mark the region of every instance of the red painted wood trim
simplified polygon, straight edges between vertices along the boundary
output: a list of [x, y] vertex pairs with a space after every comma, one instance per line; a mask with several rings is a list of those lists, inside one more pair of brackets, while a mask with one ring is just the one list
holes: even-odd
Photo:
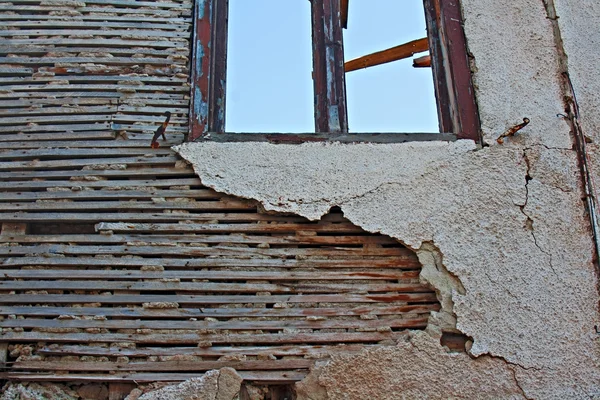
[[459, 0], [424, 0], [425, 11], [432, 62], [432, 70], [434, 78], [434, 86], [436, 94], [440, 127], [441, 132], [451, 132], [461, 139], [470, 139], [480, 142], [480, 122], [473, 88], [464, 32], [462, 15]]
[[190, 133], [188, 139], [191, 142], [207, 132], [223, 132], [225, 127], [225, 87], [227, 44], [227, 24], [228, 0], [196, 0], [194, 12], [194, 28], [192, 38], [191, 82]]

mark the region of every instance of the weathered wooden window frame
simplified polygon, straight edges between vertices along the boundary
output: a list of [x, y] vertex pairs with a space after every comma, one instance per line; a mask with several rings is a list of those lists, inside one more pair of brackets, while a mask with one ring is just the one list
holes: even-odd
[[[420, 139], [430, 140], [451, 138], [468, 139], [480, 142], [480, 131], [479, 118], [472, 84], [461, 10], [459, 0], [423, 0], [425, 12], [440, 130], [443, 134], [420, 135]], [[228, 10], [228, 0], [196, 0], [194, 12], [195, 22], [192, 40], [190, 133], [187, 140], [193, 141], [210, 133], [224, 133], [225, 123]], [[324, 140], [329, 135], [337, 140], [341, 137], [351, 137], [356, 134], [344, 135], [348, 132], [342, 26], [346, 21], [348, 0], [311, 0], [313, 46], [313, 71], [316, 135], [295, 135], [297, 141]], [[379, 137], [385, 141], [406, 141], [409, 134], [386, 134]], [[253, 140], [248, 137], [236, 136], [236, 140]], [[212, 140], [224, 135], [213, 135]], [[280, 141], [287, 141], [281, 136]]]

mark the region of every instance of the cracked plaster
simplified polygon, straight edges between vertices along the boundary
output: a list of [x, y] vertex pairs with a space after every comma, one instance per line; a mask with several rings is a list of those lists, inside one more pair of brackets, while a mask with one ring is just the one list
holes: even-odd
[[[564, 112], [564, 90], [560, 80], [561, 60], [543, 0], [522, 0], [500, 3], [489, 0], [462, 0], [465, 23], [484, 138], [490, 146], [478, 150], [471, 141], [411, 143], [385, 145], [363, 144], [350, 145], [310, 143], [296, 146], [261, 143], [194, 143], [176, 148], [193, 166], [204, 184], [224, 193], [259, 200], [267, 211], [293, 213], [317, 220], [333, 206], [340, 206], [347, 218], [368, 231], [389, 235], [416, 250], [425, 267], [422, 277], [436, 288], [448, 318], [432, 317], [432, 327], [448, 322], [473, 339], [469, 358], [458, 356], [476, 377], [482, 374], [507, 391], [465, 397], [494, 398], [600, 398], [600, 374], [598, 336], [593, 326], [598, 323], [598, 297], [589, 224], [581, 198], [580, 177], [568, 122], [555, 114]], [[582, 110], [584, 132], [597, 141], [598, 80], [588, 64], [600, 55], [597, 26], [600, 10], [591, 0], [586, 8], [555, 0], [571, 73]], [[388, 398], [383, 391], [409, 390], [396, 382], [415, 372], [393, 362], [383, 350], [352, 357], [334, 358], [330, 363], [317, 367], [308, 379], [316, 393], [334, 398], [345, 390], [352, 394], [349, 398]], [[422, 393], [442, 393], [445, 388], [458, 398], [467, 393], [461, 367], [445, 369], [445, 363], [433, 364], [433, 359], [444, 358], [436, 329], [428, 328], [427, 333], [415, 336], [428, 344], [424, 347], [399, 344], [395, 357], [405, 361], [415, 357], [423, 363], [419, 376], [429, 382]], [[495, 138], [527, 116], [532, 123], [502, 145], [495, 144]], [[377, 387], [361, 383], [361, 374], [371, 378], [380, 374]], [[334, 372], [345, 366], [354, 372], [346, 378]], [[592, 164], [599, 165], [595, 145], [591, 144]], [[375, 371], [365, 359], [388, 366]], [[578, 50], [582, 36], [588, 41]]]

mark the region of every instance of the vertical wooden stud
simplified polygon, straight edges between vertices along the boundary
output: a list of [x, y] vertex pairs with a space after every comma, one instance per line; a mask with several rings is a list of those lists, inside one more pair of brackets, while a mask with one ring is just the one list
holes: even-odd
[[333, 133], [348, 132], [344, 62], [343, 39], [341, 20], [340, 0], [312, 0], [312, 16], [313, 72], [315, 108], [315, 126], [316, 132], [329, 132]]

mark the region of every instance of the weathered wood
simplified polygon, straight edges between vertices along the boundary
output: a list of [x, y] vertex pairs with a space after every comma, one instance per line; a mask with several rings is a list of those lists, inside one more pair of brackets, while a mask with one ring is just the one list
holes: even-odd
[[[63, 148], [81, 149], [85, 148], [96, 149], [110, 149], [137, 148], [148, 152], [149, 146], [149, 140], [137, 140], [133, 139], [123, 140], [85, 140], [85, 137], [82, 138], [75, 136], [73, 140], [52, 140], [54, 135], [47, 135], [46, 140], [39, 141], [29, 140], [14, 142], [1, 141], [2, 137], [0, 134], [0, 149], [24, 149]], [[167, 141], [161, 141], [162, 147], [166, 149], [182, 142], [182, 137], [178, 135], [171, 135], [167, 137]], [[114, 139], [115, 132], [106, 132], [110, 139]], [[171, 170], [182, 174], [182, 168]], [[193, 171], [190, 167], [190, 172], [193, 173]]]
[[50, 266], [89, 267], [93, 266], [126, 267], [160, 266], [184, 269], [209, 268], [234, 268], [238, 267], [247, 268], [263, 267], [268, 268], [308, 268], [331, 269], [343, 268], [358, 269], [370, 268], [391, 269], [413, 269], [421, 267], [414, 255], [410, 257], [393, 257], [382, 259], [348, 259], [330, 260], [316, 259], [308, 260], [286, 259], [269, 259], [265, 258], [245, 259], [226, 258], [208, 259], [197, 258], [193, 259], [169, 258], [126, 258], [120, 257], [100, 258], [80, 256], [76, 257], [43, 257], [13, 257], [4, 259], [1, 263], [2, 267], [31, 266]]
[[[206, 189], [174, 190], [164, 189], [171, 186], [161, 187], [160, 182], [157, 187], [155, 184], [147, 189], [156, 188], [151, 190], [131, 190], [127, 188], [116, 190], [102, 190], [102, 188], [93, 190], [61, 191], [3, 192], [0, 197], [0, 201], [26, 201], [63, 199], [80, 200], [117, 200], [163, 198], [193, 198], [197, 200], [215, 200], [223, 197], [210, 190]], [[91, 171], [82, 171], [86, 173], [78, 175], [79, 171], [65, 171], [76, 176], [113, 176], [110, 172], [116, 170], [95, 170]], [[78, 181], [70, 181], [71, 185], [59, 186], [71, 188], [77, 186]], [[22, 184], [21, 190], [33, 189], [32, 188]], [[52, 186], [38, 186], [37, 189], [42, 188], [48, 188]], [[41, 177], [52, 178], [52, 176], [45, 176], [43, 173]], [[86, 188], [98, 188], [94, 186], [86, 186]], [[123, 186], [114, 185], [114, 187], [119, 188]], [[157, 174], [161, 176], [159, 168]]]
[[132, 342], [141, 344], [178, 345], [196, 345], [201, 342], [210, 342], [214, 345], [222, 345], [243, 344], [250, 345], [281, 344], [305, 344], [312, 343], [316, 344], [347, 343], [375, 343], [387, 340], [395, 340], [404, 337], [403, 332], [325, 332], [284, 334], [286, 333], [272, 334], [259, 333], [249, 334], [199, 334], [194, 333], [150, 334], [124, 333], [104, 333], [100, 334], [80, 333], [22, 332], [5, 332], [0, 337], [0, 342], [18, 342], [22, 343], [33, 342], [74, 343], [101, 343]]
[[11, 142], [15, 143], [26, 148], [27, 144], [26, 143], [31, 141], [39, 143], [43, 141], [68, 140], [75, 144], [77, 140], [85, 141], [88, 140], [92, 140], [115, 139], [115, 132], [108, 130], [98, 130], [96, 131], [68, 132], [60, 132], [29, 134], [0, 134], [0, 145], [3, 149]]
[[[92, 4], [113, 5], [133, 7], [144, 7], [161, 8], [176, 9], [189, 10], [189, 3], [169, 2], [138, 1], [134, 0], [86, 0], [86, 4]], [[11, 0], [11, 4], [39, 4], [41, 0]], [[80, 7], [76, 7], [79, 9]]]
[[175, 235], [162, 235], [158, 234], [148, 235], [135, 234], [127, 235], [114, 234], [110, 235], [80, 235], [76, 234], [54, 235], [14, 235], [2, 234], [0, 238], [0, 243], [74, 243], [119, 244], [138, 242], [153, 244], [198, 243], [235, 243], [255, 245], [266, 243], [273, 245], [296, 245], [300, 244], [323, 245], [353, 245], [376, 244], [398, 245], [396, 241], [390, 238], [382, 236], [362, 236], [358, 235], [344, 236], [300, 236], [296, 235], [282, 236], [236, 234], [222, 235], [200, 235], [196, 234], [190, 235], [183, 234]]
[[[150, 232], [175, 233], [184, 232], [207, 233], [258, 233], [262, 232], [279, 233], [294, 233], [301, 230], [308, 231], [334, 233], [342, 233], [361, 232], [362, 230], [354, 225], [345, 223], [333, 224], [327, 224], [323, 223], [317, 224], [312, 223], [300, 224], [279, 224], [275, 225], [255, 224], [196, 224], [192, 223], [186, 224], [138, 223], [104, 222], [100, 222], [96, 227], [96, 231], [131, 232]], [[261, 215], [261, 219], [266, 220], [267, 215]], [[184, 219], [192, 219], [190, 215], [186, 215]], [[146, 219], [152, 216], [146, 213]], [[215, 216], [211, 219], [220, 219]], [[128, 220], [132, 221], [133, 217]]]
[[345, 62], [344, 67], [346, 73], [353, 71], [399, 60], [410, 57], [417, 53], [426, 51], [429, 49], [428, 38], [422, 38], [394, 47], [367, 55]]
[[[1, 235], [24, 235], [26, 232], [27, 228], [27, 224], [23, 223], [17, 223], [3, 222], [1, 225]], [[2, 242], [0, 241], [0, 243], [4, 243]]]
[[332, 247], [296, 248], [266, 248], [242, 247], [224, 244], [210, 247], [200, 246], [178, 246], [174, 244], [170, 246], [127, 245], [98, 246], [92, 245], [82, 245], [76, 246], [57, 244], [42, 244], [29, 246], [0, 246], [0, 255], [58, 254], [73, 255], [144, 255], [165, 256], [222, 257], [226, 256], [235, 257], [269, 257], [286, 258], [299, 256], [312, 257], [337, 257], [342, 258], [359, 257], [408, 257], [412, 255], [411, 251], [404, 248], [376, 248]]
[[42, 330], [47, 329], [90, 329], [94, 328], [116, 330], [120, 329], [187, 330], [208, 330], [247, 331], [251, 330], [280, 331], [285, 328], [302, 329], [366, 329], [371, 328], [375, 329], [385, 327], [403, 329], [419, 327], [425, 327], [429, 315], [410, 315], [406, 314], [396, 318], [363, 320], [359, 319], [343, 320], [339, 319], [313, 320], [306, 319], [294, 320], [289, 319], [268, 321], [256, 320], [247, 321], [233, 320], [220, 322], [204, 321], [188, 321], [154, 320], [141, 321], [129, 320], [67, 320], [35, 319], [31, 318], [23, 319], [7, 319], [0, 322], [0, 328], [13, 328], [18, 327], [30, 329], [30, 328]]
[[213, 296], [207, 295], [83, 295], [63, 294], [59, 295], [49, 294], [27, 294], [0, 295], [0, 304], [35, 304], [42, 303], [65, 304], [97, 303], [106, 304], [135, 304], [165, 302], [175, 302], [179, 304], [194, 305], [243, 304], [250, 303], [254, 304], [297, 303], [397, 303], [415, 303], [436, 301], [435, 293], [429, 292], [425, 293], [404, 293], [382, 294], [334, 294], [302, 295], [240, 295], [236, 296], [228, 295], [217, 295]]
[[356, 344], [350, 344], [335, 346], [307, 346], [299, 345], [277, 346], [267, 346], [261, 347], [255, 346], [233, 347], [226, 346], [204, 347], [160, 347], [116, 348], [80, 345], [66, 345], [54, 344], [38, 350], [39, 354], [65, 356], [69, 355], [114, 356], [117, 351], [120, 356], [135, 357], [184, 355], [206, 357], [219, 357], [232, 354], [253, 356], [258, 355], [291, 356], [317, 356], [339, 354], [348, 354], [357, 353], [367, 349], [373, 349], [382, 345]]
[[[198, 373], [169, 373], [165, 372], [157, 373], [128, 373], [98, 374], [64, 374], [42, 373], [10, 372], [0, 373], [0, 379], [6, 379], [18, 381], [33, 381], [42, 382], [46, 381], [61, 382], [133, 382], [137, 384], [141, 383], [162, 382], [174, 382], [183, 381], [198, 377]], [[290, 384], [302, 380], [308, 374], [308, 370], [300, 370], [274, 371], [236, 371], [244, 380], [254, 382], [261, 384]]]
[[330, 142], [353, 143], [365, 142], [370, 143], [399, 143], [417, 141], [455, 141], [457, 136], [453, 134], [409, 133], [350, 133], [346, 134], [326, 133], [308, 133], [304, 134], [294, 133], [222, 133], [220, 134], [210, 133], [197, 141], [228, 142], [266, 142], [278, 144], [299, 144], [307, 142]]
[[[290, 233], [303, 228], [314, 230], [312, 225], [280, 224], [276, 226], [265, 224], [246, 224], [252, 221], [277, 221], [283, 218], [266, 214], [244, 213], [200, 213], [196, 214], [190, 213], [150, 212], [146, 213], [140, 212], [121, 212], [117, 213], [111, 212], [102, 213], [94, 212], [71, 212], [38, 213], [16, 212], [14, 213], [0, 213], [0, 220], [11, 222], [62, 222], [66, 221], [96, 223], [100, 224], [98, 231], [109, 230], [106, 226], [114, 226], [117, 231], [158, 232], [174, 232], [225, 233], [229, 232], [242, 233], [268, 232], [275, 233]], [[315, 231], [333, 233], [347, 233], [360, 232], [360, 228], [350, 224], [330, 224], [321, 226]], [[157, 221], [151, 224], [140, 224], [147, 220]], [[178, 224], [180, 221], [192, 221], [197, 223]], [[211, 224], [216, 220], [227, 222], [220, 224]], [[127, 230], [127, 225], [135, 225]], [[169, 222], [173, 225], [163, 225]], [[121, 221], [130, 221], [125, 224]]]
[[0, 344], [0, 370], [4, 370], [7, 366], [8, 354], [8, 343], [4, 342]]
[[65, 202], [61, 201], [55, 202], [45, 201], [47, 202], [10, 203], [4, 204], [2, 208], [6, 211], [62, 211], [101, 210], [105, 211], [110, 210], [176, 210], [216, 211], [225, 210], [231, 211], [248, 210], [256, 209], [256, 205], [243, 200], [223, 199], [219, 201], [194, 201], [188, 198], [188, 201], [179, 202], [165, 201], [126, 201], [84, 202]]
[[247, 294], [263, 292], [279, 294], [283, 293], [298, 294], [360, 293], [418, 292], [430, 292], [429, 288], [417, 283], [410, 284], [406, 283], [334, 283], [328, 282], [314, 283], [298, 281], [294, 282], [273, 284], [269, 283], [229, 283], [207, 282], [115, 282], [98, 282], [63, 280], [54, 280], [50, 281], [0, 281], [0, 290], [13, 290], [17, 291], [30, 290], [60, 290], [115, 291], [115, 294], [128, 294], [138, 291], [168, 292], [177, 291], [177, 293], [214, 293], [235, 294], [242, 293]]
[[390, 316], [406, 313], [421, 314], [439, 310], [439, 304], [433, 303], [426, 303], [415, 305], [373, 306], [355, 306], [328, 308], [316, 307], [304, 308], [199, 308], [157, 309], [147, 309], [140, 307], [64, 307], [46, 306], [42, 307], [36, 306], [0, 306], [0, 314], [5, 316], [14, 315], [40, 317], [57, 317], [66, 313], [73, 316], [98, 316], [120, 318], [139, 318], [156, 320], [167, 319], [182, 319], [211, 317], [216, 318], [291, 318], [322, 317], [355, 317], [363, 315]]
[[27, 361], [15, 362], [12, 366], [12, 370], [37, 370], [72, 371], [81, 372], [86, 371], [90, 372], [94, 371], [98, 372], [103, 371], [136, 371], [151, 372], [162, 371], [166, 372], [179, 371], [206, 371], [228, 367], [240, 370], [264, 370], [308, 369], [315, 361], [300, 358], [300, 359], [246, 361], [173, 361], [151, 362], [131, 362], [127, 363], [105, 362], [79, 362], [75, 361], [63, 362], [34, 361], [34, 362]]
[[[97, 158], [87, 158], [79, 159], [57, 160], [41, 161], [37, 160], [6, 162], [0, 163], [0, 171], [58, 169], [103, 165], [113, 165], [122, 164], [139, 166], [164, 165], [173, 165], [178, 159], [176, 156], [164, 155], [163, 156], [133, 157]], [[148, 155], [151, 155], [153, 149], [149, 149]], [[124, 186], [130, 186], [124, 181]], [[68, 186], [78, 186], [72, 184]]]

